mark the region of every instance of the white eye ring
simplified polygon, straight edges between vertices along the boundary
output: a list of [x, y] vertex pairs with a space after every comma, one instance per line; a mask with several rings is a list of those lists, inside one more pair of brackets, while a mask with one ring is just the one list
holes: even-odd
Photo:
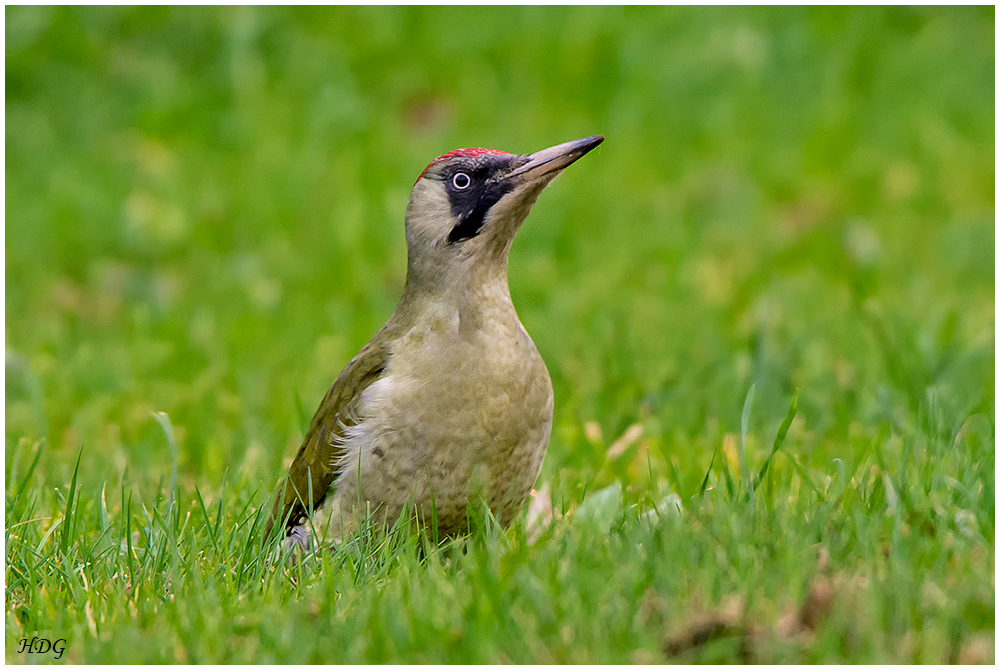
[[471, 183], [471, 179], [465, 172], [460, 172], [455, 174], [452, 180], [453, 185], [456, 189], [463, 190], [467, 188]]

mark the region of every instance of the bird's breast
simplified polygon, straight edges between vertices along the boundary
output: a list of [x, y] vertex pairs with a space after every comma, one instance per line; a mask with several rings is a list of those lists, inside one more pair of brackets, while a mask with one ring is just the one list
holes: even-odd
[[359, 468], [363, 498], [379, 498], [390, 506], [406, 495], [415, 495], [418, 502], [432, 496], [440, 514], [450, 506], [457, 515], [464, 514], [466, 497], [481, 491], [495, 511], [510, 520], [536, 479], [548, 443], [553, 409], [551, 381], [541, 356], [517, 319], [484, 319], [471, 331], [463, 326], [460, 313], [442, 311], [401, 335], [394, 344], [383, 376], [364, 391], [359, 408], [361, 423], [349, 468]]
[[403, 335], [392, 349], [383, 386], [372, 389], [372, 409], [394, 418], [403, 427], [409, 424], [424, 427], [438, 442], [493, 434], [499, 438], [514, 437], [527, 426], [544, 419], [547, 411], [551, 416], [551, 386], [547, 370], [535, 346], [517, 319], [496, 319], [464, 315], [458, 310], [437, 314]]

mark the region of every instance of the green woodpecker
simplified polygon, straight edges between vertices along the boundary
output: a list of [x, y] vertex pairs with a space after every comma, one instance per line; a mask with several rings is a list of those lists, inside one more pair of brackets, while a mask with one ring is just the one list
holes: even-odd
[[266, 531], [283, 524], [286, 547], [309, 545], [306, 516], [331, 494], [329, 527], [335, 538], [356, 530], [367, 514], [390, 525], [408, 508], [445, 537], [466, 531], [468, 505], [486, 503], [499, 522], [506, 527], [517, 514], [537, 478], [549, 440], [553, 413], [553, 392], [546, 365], [519, 320], [509, 293], [507, 277], [508, 256], [513, 240], [540, 193], [562, 170], [604, 141], [601, 134], [565, 143], [526, 156], [479, 148], [454, 150], [432, 161], [415, 182], [404, 215], [408, 257], [404, 292], [392, 316], [340, 373], [322, 401], [278, 492]]

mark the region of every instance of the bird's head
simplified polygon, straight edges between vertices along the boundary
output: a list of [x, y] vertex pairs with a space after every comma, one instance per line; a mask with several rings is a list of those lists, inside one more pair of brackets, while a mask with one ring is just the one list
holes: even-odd
[[451, 151], [432, 161], [416, 181], [409, 199], [406, 212], [406, 236], [408, 248], [407, 284], [417, 281], [427, 286], [457, 279], [458, 275], [498, 269], [505, 272], [507, 256], [513, 239], [541, 191], [564, 169], [602, 142], [603, 136], [597, 135], [562, 144], [528, 155], [519, 155], [495, 150], [476, 148]]

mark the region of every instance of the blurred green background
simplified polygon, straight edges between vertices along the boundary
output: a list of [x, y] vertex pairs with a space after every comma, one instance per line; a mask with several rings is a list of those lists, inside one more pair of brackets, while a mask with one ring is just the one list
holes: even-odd
[[[6, 7], [5, 387], [7, 650], [40, 629], [68, 634], [73, 661], [656, 661], [675, 657], [663, 633], [735, 594], [778, 639], [784, 608], [807, 604], [823, 561], [851, 584], [873, 584], [804, 642], [785, 639], [756, 659], [838, 662], [993, 661], [995, 509], [995, 8], [132, 8]], [[310, 414], [343, 365], [389, 317], [405, 281], [403, 214], [410, 187], [430, 159], [455, 147], [482, 146], [524, 153], [599, 132], [607, 141], [548, 188], [515, 241], [509, 273], [513, 302], [549, 368], [555, 389], [555, 424], [541, 478], [560, 511], [579, 509], [534, 542], [515, 530], [419, 561], [385, 550], [355, 564], [350, 553], [323, 554], [298, 587], [263, 560], [252, 516], [294, 452]], [[744, 461], [759, 468], [798, 388], [798, 413], [755, 499], [740, 460], [741, 412], [752, 385]], [[171, 479], [172, 454], [153, 411], [168, 413], [177, 437], [177, 481]], [[706, 652], [694, 660], [747, 660], [733, 649]]]
[[583, 423], [596, 420], [607, 443], [632, 422], [644, 422], [653, 465], [673, 461], [696, 480], [723, 432], [737, 431], [746, 388], [757, 383], [756, 414], [772, 434], [795, 387], [802, 389], [797, 434], [805, 454], [844, 455], [855, 439], [887, 423], [914, 422], [930, 388], [952, 422], [994, 402], [994, 9], [375, 8], [36, 8], [6, 9], [6, 447], [23, 438], [48, 440], [47, 473], [61, 481], [82, 446], [86, 476], [158, 481], [170, 460], [150, 411], [167, 411], [178, 429], [182, 475], [211, 487], [228, 470], [272, 481], [301, 436], [295, 396], [309, 414], [342, 366], [392, 312], [406, 273], [402, 218], [409, 187], [430, 158], [458, 146], [486, 146], [524, 153], [588, 134], [605, 133], [607, 142], [545, 193], [514, 246], [509, 279], [519, 314], [550, 368], [556, 392], [556, 424], [543, 478], [565, 471], [581, 479], [604, 463], [604, 446], [585, 439]]

